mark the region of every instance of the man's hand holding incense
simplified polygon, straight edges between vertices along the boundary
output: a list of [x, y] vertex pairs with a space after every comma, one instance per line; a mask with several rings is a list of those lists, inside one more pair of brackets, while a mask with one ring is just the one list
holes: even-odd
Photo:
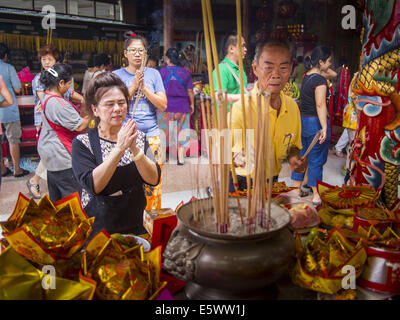
[[300, 155], [300, 151], [299, 149], [295, 147], [291, 147], [288, 153], [288, 157], [287, 158], [292, 171], [293, 171], [297, 173], [302, 173], [305, 171], [308, 164], [307, 158], [303, 159]]

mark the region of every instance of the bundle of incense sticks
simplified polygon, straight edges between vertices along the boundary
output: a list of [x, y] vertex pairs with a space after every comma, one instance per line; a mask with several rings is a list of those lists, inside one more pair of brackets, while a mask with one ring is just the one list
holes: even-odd
[[[227, 142], [223, 131], [228, 128], [228, 105], [227, 92], [223, 93], [220, 77], [217, 52], [210, 0], [202, 0], [204, 36], [211, 93], [211, 100], [201, 98], [201, 105], [204, 128], [206, 129], [206, 135], [211, 181], [213, 193], [214, 216], [217, 227], [217, 232], [224, 233], [228, 232], [229, 220], [228, 200], [229, 186], [229, 170], [232, 169], [232, 176], [236, 192], [238, 187], [235, 170], [232, 159], [232, 153], [226, 155], [225, 150], [231, 150], [227, 143], [231, 143], [230, 138]], [[246, 163], [248, 167], [253, 161], [250, 157], [251, 144], [247, 146], [248, 142], [246, 136], [247, 127], [254, 129], [254, 170], [247, 170], [246, 178], [248, 187], [247, 198], [246, 224], [248, 233], [255, 233], [256, 223], [269, 231], [270, 225], [270, 217], [273, 176], [274, 155], [269, 126], [269, 115], [270, 111], [269, 94], [262, 92], [257, 93], [256, 115], [258, 120], [255, 128], [253, 128], [252, 103], [252, 98], [249, 93], [247, 115], [245, 106], [242, 53], [242, 36], [240, 0], [236, 0], [237, 16], [239, 59], [239, 67], [242, 113], [244, 122], [242, 139], [246, 153]], [[213, 64], [215, 68], [218, 91], [214, 91]], [[239, 199], [237, 198], [239, 211], [243, 222], [242, 210]], [[220, 102], [217, 107], [216, 94]], [[230, 115], [229, 119], [230, 125], [232, 120]], [[267, 193], [267, 200], [264, 198]]]
[[203, 43], [203, 33], [201, 32], [197, 32], [196, 36], [195, 49], [195, 53], [193, 58], [192, 73], [197, 74], [201, 73], [202, 63], [202, 57], [201, 55]]
[[[138, 88], [134, 105], [132, 115], [132, 118], [134, 114], [141, 96], [143, 88], [142, 89], [142, 86]], [[142, 72], [143, 72], [146, 66], [148, 57], [147, 53], [144, 53], [142, 57], [141, 67], [140, 67], [139, 71]]]
[[[209, 167], [213, 192], [214, 216], [216, 223], [216, 228], [218, 233], [227, 233], [229, 225], [228, 195], [229, 193], [229, 172], [232, 159], [232, 155], [227, 153], [230, 149], [231, 140], [229, 135], [225, 135], [228, 130], [228, 111], [227, 94], [222, 92], [222, 88], [218, 64], [219, 62], [215, 37], [210, 0], [202, 0], [202, 5], [204, 32], [204, 40], [206, 49], [208, 70], [210, 82], [211, 96], [211, 102], [207, 99], [205, 103], [202, 99], [202, 108], [204, 116], [203, 122], [207, 133], [206, 137], [208, 144]], [[219, 101], [223, 101], [217, 106], [213, 80], [212, 69], [213, 62], [215, 67], [217, 77]]]
[[[256, 108], [257, 122], [254, 131], [255, 140], [254, 143], [254, 170], [252, 174], [252, 180], [249, 173], [247, 177], [248, 182], [246, 227], [249, 234], [255, 233], [256, 223], [261, 227], [270, 230], [270, 219], [271, 203], [273, 180], [274, 158], [274, 153], [270, 134], [269, 121], [270, 106], [268, 99], [270, 94], [259, 92], [256, 98], [257, 103]], [[248, 128], [252, 128], [252, 114], [250, 111], [252, 108], [252, 103], [251, 96], [249, 96]], [[246, 161], [247, 165], [251, 165], [252, 161], [248, 156], [249, 152], [246, 152], [247, 157]], [[267, 201], [265, 198], [267, 193]], [[266, 187], [266, 180], [268, 183]]]

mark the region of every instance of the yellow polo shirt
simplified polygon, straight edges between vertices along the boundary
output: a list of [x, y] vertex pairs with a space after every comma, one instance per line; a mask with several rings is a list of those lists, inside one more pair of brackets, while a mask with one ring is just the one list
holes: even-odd
[[[299, 109], [295, 101], [291, 98], [287, 96], [281, 91], [280, 96], [282, 104], [278, 115], [276, 110], [270, 107], [269, 118], [269, 132], [273, 138], [273, 145], [275, 153], [273, 176], [279, 175], [282, 167], [282, 162], [287, 156], [288, 145], [290, 141], [290, 146], [295, 146], [302, 149], [301, 138], [301, 122]], [[240, 100], [232, 105], [232, 130], [239, 129], [244, 130], [242, 105]], [[251, 92], [252, 106], [251, 110], [252, 118], [251, 128], [246, 125], [247, 129], [255, 129], [257, 124], [260, 120], [257, 115], [257, 103], [258, 81]], [[239, 137], [237, 140], [233, 131], [233, 152], [240, 152], [243, 148], [244, 144]], [[245, 96], [245, 103], [246, 121], [248, 122], [249, 99], [247, 93]], [[236, 167], [236, 174], [246, 177], [246, 168], [242, 168]], [[255, 139], [251, 140], [253, 148]], [[266, 155], [267, 168], [268, 173], [268, 162]], [[291, 141], [289, 135], [292, 135]]]

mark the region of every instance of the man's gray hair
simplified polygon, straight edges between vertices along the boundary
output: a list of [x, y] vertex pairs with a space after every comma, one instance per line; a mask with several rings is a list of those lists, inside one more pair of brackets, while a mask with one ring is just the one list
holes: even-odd
[[287, 49], [289, 53], [291, 60], [293, 57], [293, 51], [289, 43], [283, 40], [273, 39], [272, 40], [268, 40], [257, 44], [255, 51], [254, 62], [258, 63], [260, 57], [265, 47], [281, 47]]

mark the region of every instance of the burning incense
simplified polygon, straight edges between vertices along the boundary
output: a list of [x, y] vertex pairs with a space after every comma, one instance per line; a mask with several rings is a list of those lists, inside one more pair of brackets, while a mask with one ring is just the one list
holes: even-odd
[[274, 162], [273, 164], [274, 151], [272, 143], [272, 137], [269, 130], [270, 105], [268, 99], [270, 95], [269, 92], [264, 92], [264, 96], [266, 107], [268, 129], [267, 130], [267, 135], [266, 139], [267, 143], [268, 161], [268, 183], [267, 206], [267, 223], [266, 227], [268, 231], [270, 228], [270, 221], [271, 205], [272, 197], [273, 175], [273, 170]]
[[216, 73], [217, 79], [218, 89], [221, 94], [222, 94], [222, 86], [220, 77], [219, 66], [218, 56], [216, 43], [215, 36], [213, 20], [212, 15], [212, 11], [210, 3], [210, 0], [206, 0], [207, 18], [208, 18], [209, 28], [209, 33], [211, 41], [211, 46]]
[[[139, 88], [138, 88], [136, 97], [134, 105], [132, 115], [132, 119], [134, 115], [139, 101], [142, 93], [142, 86]], [[148, 57], [147, 54], [144, 54], [142, 58], [142, 61], [141, 66], [139, 70], [141, 72], [143, 72], [145, 67], [146, 66]]]
[[[215, 93], [213, 77], [213, 72], [212, 57], [211, 52], [210, 35], [208, 21], [208, 17], [206, 5], [206, 0], [202, 0], [201, 2], [202, 6], [203, 22], [204, 32], [204, 37], [206, 52], [207, 66], [210, 85], [210, 89], [212, 101], [216, 102], [215, 101]], [[211, 112], [212, 116], [212, 118], [215, 125], [217, 122], [217, 118], [216, 114], [212, 108]], [[208, 127], [211, 129], [211, 126]]]
[[[234, 182], [235, 191], [239, 191], [236, 172], [232, 158], [232, 154], [227, 155], [225, 145], [231, 142], [223, 132], [232, 127], [232, 114], [228, 115], [228, 106], [227, 91], [222, 95], [222, 85], [219, 70], [217, 49], [210, 0], [201, 0], [202, 5], [204, 32], [204, 36], [211, 95], [211, 101], [201, 98], [202, 120], [206, 130], [206, 135], [210, 173], [213, 192], [214, 216], [218, 233], [228, 233], [229, 221], [229, 173], [232, 169], [232, 178]], [[251, 115], [252, 107], [251, 97], [249, 97], [249, 113], [247, 117], [244, 94], [245, 90], [243, 76], [242, 45], [242, 30], [240, 4], [237, 0], [238, 33], [240, 58], [239, 60], [242, 110], [244, 123], [242, 139], [245, 143], [246, 157], [246, 165], [249, 170], [246, 174], [248, 189], [246, 223], [253, 234], [255, 225], [255, 218], [260, 209], [265, 207], [265, 184], [266, 168], [265, 153], [266, 149], [265, 140], [266, 121], [262, 110], [260, 94], [257, 99], [258, 111], [261, 121], [257, 121], [256, 130], [256, 142], [254, 146], [256, 158], [251, 160], [249, 151], [251, 147], [246, 140], [247, 127], [253, 128], [253, 120]], [[242, 224], [244, 224], [243, 212], [237, 192], [237, 200]], [[257, 164], [254, 171], [258, 173], [253, 175], [254, 191], [251, 185], [251, 174], [253, 163]], [[202, 43], [202, 36], [196, 35], [196, 44]], [[213, 70], [214, 64], [217, 84], [214, 83]], [[218, 88], [218, 100], [216, 97], [215, 84]], [[196, 61], [201, 57], [200, 49]], [[216, 159], [219, 163], [215, 164]], [[217, 109], [217, 100], [219, 101]], [[232, 161], [230, 165], [228, 161]]]
[[[243, 110], [244, 132], [245, 136], [244, 137], [244, 143], [246, 155], [246, 164], [248, 167], [250, 163], [249, 161], [249, 157], [247, 147], [247, 129], [248, 128], [252, 128], [252, 98], [250, 94], [249, 93], [248, 118], [247, 116], [248, 122], [248, 124], [246, 129], [246, 119], [245, 121], [246, 115], [244, 109]], [[246, 173], [247, 191], [248, 189], [247, 196], [247, 217], [249, 220], [249, 214], [251, 207], [251, 198], [252, 194], [251, 177], [251, 173], [248, 168]], [[250, 144], [249, 148], [250, 146], [251, 148], [251, 142]]]
[[243, 68], [243, 64], [242, 43], [242, 32], [241, 11], [241, 2], [240, 0], [236, 0], [236, 4], [237, 24], [237, 42], [239, 54], [239, 71], [240, 89], [241, 99], [241, 103], [243, 106], [245, 102], [244, 99], [244, 89]]

